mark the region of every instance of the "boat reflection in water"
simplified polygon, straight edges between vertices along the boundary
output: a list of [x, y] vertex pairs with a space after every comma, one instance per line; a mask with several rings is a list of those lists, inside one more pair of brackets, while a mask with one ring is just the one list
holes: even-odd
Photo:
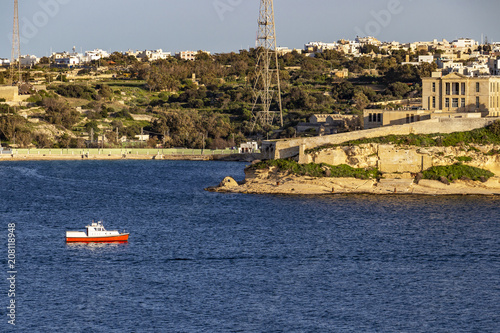
[[94, 251], [98, 250], [113, 249], [117, 249], [125, 247], [123, 246], [128, 246], [128, 241], [119, 241], [115, 242], [67, 242], [65, 246], [69, 249], [84, 249]]

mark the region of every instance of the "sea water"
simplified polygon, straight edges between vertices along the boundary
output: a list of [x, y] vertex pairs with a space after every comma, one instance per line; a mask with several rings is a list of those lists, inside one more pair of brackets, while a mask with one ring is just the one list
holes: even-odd
[[[9, 224], [14, 223], [16, 240], [15, 329], [24, 332], [498, 332], [500, 325], [500, 199], [494, 197], [366, 196], [277, 196], [209, 193], [202, 189], [218, 184], [226, 175], [242, 181], [245, 163], [164, 161], [68, 161], [64, 162], [9, 162], [0, 164], [0, 238], [4, 250], [0, 251], [2, 279], [0, 284], [1, 332], [14, 328], [8, 321], [9, 298], [7, 238]], [[66, 230], [82, 230], [92, 219], [102, 220], [108, 229], [124, 229], [131, 234], [127, 244], [65, 244]]]

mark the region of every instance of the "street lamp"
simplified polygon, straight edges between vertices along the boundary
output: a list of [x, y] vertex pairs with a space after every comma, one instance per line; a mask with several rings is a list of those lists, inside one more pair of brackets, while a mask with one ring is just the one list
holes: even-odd
[[202, 133], [202, 151], [201, 155], [205, 154], [204, 153], [205, 145], [205, 133]]

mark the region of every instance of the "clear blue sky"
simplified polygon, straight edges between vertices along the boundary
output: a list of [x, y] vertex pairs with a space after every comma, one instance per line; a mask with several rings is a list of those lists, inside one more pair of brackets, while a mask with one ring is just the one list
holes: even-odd
[[[161, 49], [172, 52], [203, 49], [215, 53], [229, 52], [254, 46], [260, 0], [19, 0], [22, 43], [21, 54], [48, 55], [50, 51], [70, 51], [74, 45], [78, 51], [98, 48], [114, 51], [153, 49]], [[445, 39], [452, 40], [459, 37], [470, 37], [480, 41], [482, 33], [491, 41], [500, 41], [500, 1], [493, 0], [274, 0], [276, 19], [278, 45], [301, 49], [309, 41], [331, 42], [342, 38], [353, 39], [359, 34], [374, 35], [381, 40], [406, 42], [420, 40]], [[10, 58], [14, 0], [0, 0], [0, 57]]]

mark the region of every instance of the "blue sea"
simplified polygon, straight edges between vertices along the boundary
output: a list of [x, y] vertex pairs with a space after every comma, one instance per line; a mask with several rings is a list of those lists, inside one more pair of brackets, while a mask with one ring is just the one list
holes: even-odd
[[[207, 193], [204, 188], [218, 184], [226, 175], [243, 180], [245, 164], [219, 162], [155, 161], [56, 161], [52, 162], [8, 162], [0, 164], [0, 238], [1, 244], [0, 331], [39, 332], [500, 332], [500, 197], [453, 196], [449, 197], [341, 195], [321, 196], [282, 196]], [[65, 244], [66, 230], [81, 230], [93, 220], [102, 220], [108, 229], [125, 229], [132, 234], [127, 244]], [[16, 255], [15, 297], [9, 297], [7, 237], [9, 223], [15, 223]], [[15, 299], [15, 327], [8, 323], [10, 299]]]

